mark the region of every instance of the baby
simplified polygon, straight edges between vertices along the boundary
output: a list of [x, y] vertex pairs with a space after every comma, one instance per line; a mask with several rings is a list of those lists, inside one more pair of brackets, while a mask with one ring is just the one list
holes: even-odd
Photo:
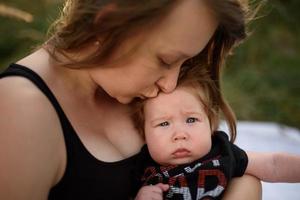
[[135, 121], [137, 126], [143, 133], [147, 144], [142, 149], [142, 160], [140, 161], [144, 166], [144, 170], [142, 178], [143, 185], [135, 199], [221, 199], [228, 182], [234, 177], [242, 176], [245, 173], [253, 175], [264, 181], [271, 182], [300, 182], [300, 156], [282, 153], [266, 153], [246, 152], [241, 149], [230, 141], [226, 133], [217, 130], [219, 118], [218, 110], [211, 105], [212, 98], [210, 89], [214, 87], [209, 87], [210, 81], [189, 81], [191, 82], [180, 83], [174, 91], [168, 94], [160, 93], [157, 97], [146, 100], [142, 105], [139, 114], [135, 114]]

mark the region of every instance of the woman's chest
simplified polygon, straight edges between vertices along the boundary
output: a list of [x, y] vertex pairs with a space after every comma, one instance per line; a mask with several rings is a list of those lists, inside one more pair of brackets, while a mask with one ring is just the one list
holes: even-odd
[[85, 147], [93, 156], [102, 161], [112, 162], [124, 159], [133, 155], [140, 151], [140, 149], [144, 142], [141, 136], [134, 127], [130, 116], [130, 112], [124, 109], [112, 108], [106, 107], [108, 108], [102, 109], [95, 108], [91, 109], [86, 108], [81, 110], [76, 110], [80, 112], [70, 112], [70, 119], [71, 123], [82, 143]]

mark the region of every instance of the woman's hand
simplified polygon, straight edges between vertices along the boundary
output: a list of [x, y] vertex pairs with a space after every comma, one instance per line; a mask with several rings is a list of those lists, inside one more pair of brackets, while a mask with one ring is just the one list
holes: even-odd
[[140, 189], [135, 199], [136, 200], [163, 200], [163, 192], [167, 191], [169, 189], [169, 185], [160, 183], [155, 185], [144, 186]]
[[249, 175], [244, 175], [244, 176], [232, 179], [232, 180], [229, 184], [222, 199], [223, 200], [241, 200], [239, 199], [248, 200], [261, 200], [262, 198], [262, 188], [260, 180], [253, 176]]

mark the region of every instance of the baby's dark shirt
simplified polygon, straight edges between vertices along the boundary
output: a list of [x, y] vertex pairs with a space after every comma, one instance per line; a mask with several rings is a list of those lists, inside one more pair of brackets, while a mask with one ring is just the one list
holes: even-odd
[[221, 131], [216, 131], [212, 137], [212, 147], [209, 153], [202, 158], [188, 164], [173, 166], [161, 166], [155, 163], [151, 158], [146, 145], [142, 149], [139, 163], [143, 165], [143, 169], [141, 181], [141, 185], [154, 185], [158, 183], [170, 184], [170, 188], [164, 195], [164, 199], [174, 199], [178, 200], [197, 199], [221, 199], [222, 196], [230, 180], [234, 177], [238, 177], [243, 175], [246, 169], [248, 162], [247, 154], [237, 146], [229, 141], [227, 134]]

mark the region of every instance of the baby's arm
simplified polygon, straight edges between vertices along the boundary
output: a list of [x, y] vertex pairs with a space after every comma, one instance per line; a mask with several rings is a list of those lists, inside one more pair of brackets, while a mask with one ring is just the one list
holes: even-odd
[[247, 152], [248, 158], [248, 165], [246, 169], [245, 173], [253, 175], [257, 177], [263, 181], [270, 182], [289, 182], [291, 183], [296, 182], [300, 182], [300, 155], [294, 155], [286, 153], [265, 153], [251, 152]]

